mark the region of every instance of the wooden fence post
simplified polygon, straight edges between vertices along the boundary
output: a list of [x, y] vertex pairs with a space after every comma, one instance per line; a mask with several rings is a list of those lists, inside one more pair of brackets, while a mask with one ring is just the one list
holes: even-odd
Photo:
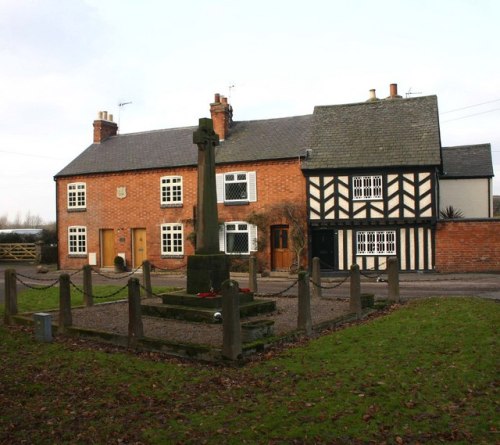
[[257, 259], [255, 256], [251, 256], [249, 260], [249, 288], [251, 292], [256, 293], [258, 292], [257, 275]]
[[147, 298], [151, 298], [153, 297], [151, 281], [151, 265], [150, 261], [146, 260], [142, 262], [143, 278], [143, 285], [146, 291], [146, 296]]
[[89, 307], [93, 306], [93, 301], [92, 278], [92, 267], [89, 265], [83, 265], [83, 298], [85, 306]]
[[298, 273], [298, 309], [297, 328], [300, 330], [304, 330], [307, 336], [312, 335], [312, 323], [310, 303], [309, 274], [303, 270]]
[[317, 256], [312, 259], [312, 296], [315, 298], [321, 298], [322, 296], [321, 281], [320, 264], [320, 260]]
[[362, 313], [361, 300], [361, 294], [360, 271], [358, 264], [353, 264], [350, 269], [350, 311], [356, 314], [357, 318], [361, 318]]
[[399, 275], [399, 263], [397, 257], [390, 257], [387, 264], [388, 282], [388, 300], [393, 302], [400, 303]]
[[128, 281], [128, 299], [129, 313], [128, 336], [128, 347], [136, 347], [139, 339], [143, 339], [144, 335], [141, 309], [140, 284], [138, 278], [130, 278]]
[[223, 327], [223, 339], [222, 356], [231, 360], [237, 360], [241, 357], [242, 351], [241, 331], [240, 322], [239, 295], [239, 286], [237, 282], [233, 280], [225, 280], [222, 284], [222, 305]]
[[66, 333], [66, 328], [72, 325], [71, 301], [70, 280], [70, 276], [66, 273], [62, 273], [59, 278], [59, 321], [58, 332], [62, 334]]
[[14, 269], [6, 269], [4, 273], [5, 277], [5, 289], [4, 312], [4, 323], [7, 325], [13, 324], [13, 319], [12, 317], [18, 313], [17, 300], [17, 286], [16, 273]]

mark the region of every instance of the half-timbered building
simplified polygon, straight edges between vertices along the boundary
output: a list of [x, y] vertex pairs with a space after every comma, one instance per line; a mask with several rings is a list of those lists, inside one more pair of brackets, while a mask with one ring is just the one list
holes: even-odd
[[346, 271], [356, 262], [362, 270], [384, 270], [389, 256], [398, 256], [402, 271], [432, 270], [434, 265], [434, 236], [438, 210], [438, 175], [442, 164], [437, 98], [432, 96], [403, 99], [397, 95], [396, 85], [391, 85], [391, 96], [383, 100], [376, 99], [374, 93], [367, 102], [342, 105], [314, 107], [310, 148], [302, 169], [306, 178], [311, 256], [320, 258], [322, 270]]

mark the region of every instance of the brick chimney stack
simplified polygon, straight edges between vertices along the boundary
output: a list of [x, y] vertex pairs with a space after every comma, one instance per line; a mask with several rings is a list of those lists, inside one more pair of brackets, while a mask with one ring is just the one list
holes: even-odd
[[108, 113], [107, 111], [99, 111], [97, 119], [93, 123], [94, 131], [93, 135], [94, 135], [93, 139], [94, 143], [100, 143], [104, 141], [108, 138], [117, 134], [118, 130], [118, 126], [113, 120], [113, 115]]
[[215, 94], [214, 102], [210, 104], [210, 109], [211, 117], [213, 121], [214, 131], [218, 134], [221, 141], [225, 140], [228, 136], [230, 128], [232, 124], [232, 108], [230, 104], [228, 104], [228, 99], [218, 93]]

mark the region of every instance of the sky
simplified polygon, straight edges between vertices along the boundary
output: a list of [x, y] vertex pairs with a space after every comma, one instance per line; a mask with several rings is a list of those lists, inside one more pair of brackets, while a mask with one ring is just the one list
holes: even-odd
[[100, 110], [112, 113], [121, 133], [127, 133], [197, 125], [199, 117], [209, 117], [209, 105], [217, 92], [228, 97], [234, 109], [234, 120], [254, 120], [311, 114], [315, 106], [363, 102], [374, 88], [379, 98], [388, 97], [390, 83], [397, 83], [401, 96], [438, 95], [442, 146], [491, 143], [495, 173], [493, 194], [500, 195], [500, 1], [494, 0], [184, 0], [0, 0], [0, 214], [12, 220], [29, 212], [48, 222], [55, 221], [55, 175], [93, 142], [93, 121]]

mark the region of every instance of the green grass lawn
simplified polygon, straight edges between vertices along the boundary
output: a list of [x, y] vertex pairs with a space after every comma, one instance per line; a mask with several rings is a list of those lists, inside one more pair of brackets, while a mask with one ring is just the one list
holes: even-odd
[[[18, 310], [20, 313], [25, 312], [32, 312], [58, 309], [59, 305], [59, 287], [53, 287], [45, 289], [26, 289], [18, 294]], [[104, 302], [120, 300], [128, 298], [128, 292], [127, 285], [123, 286], [109, 285], [96, 285], [91, 289], [95, 304]], [[83, 306], [83, 295], [81, 286], [77, 288], [71, 287], [71, 306]], [[153, 293], [156, 294], [173, 290], [175, 288], [158, 286], [152, 288]], [[3, 305], [0, 305], [0, 310], [3, 314]], [[141, 295], [146, 292], [141, 288]]]
[[500, 323], [500, 306], [495, 302], [469, 298], [438, 298], [411, 302], [385, 316], [273, 353], [242, 368], [214, 366], [168, 359], [157, 354], [135, 354], [72, 339], [59, 339], [51, 344], [34, 343], [32, 332], [23, 328], [0, 328], [0, 443], [75, 444], [141, 443], [150, 444], [241, 444], [440, 444], [445, 443], [494, 444], [499, 442], [498, 356], [497, 329]]

